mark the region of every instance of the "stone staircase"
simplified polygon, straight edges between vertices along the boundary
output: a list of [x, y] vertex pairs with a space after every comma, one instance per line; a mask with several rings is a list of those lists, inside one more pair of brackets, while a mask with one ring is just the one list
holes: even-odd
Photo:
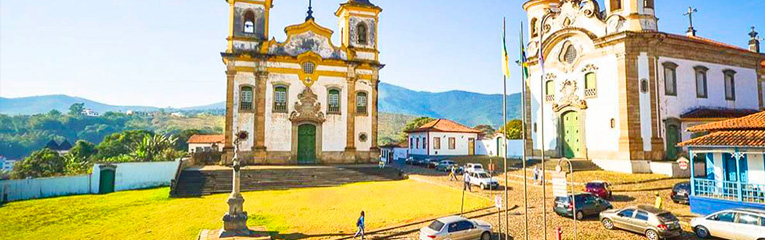
[[[390, 167], [381, 169], [376, 166], [366, 165], [362, 166], [317, 166], [305, 167], [301, 166], [287, 167], [267, 167], [245, 168], [241, 169], [241, 192], [253, 191], [307, 187], [335, 186], [350, 183], [376, 181], [387, 181], [400, 180], [405, 178], [401, 171]], [[180, 172], [177, 182], [171, 190], [171, 197], [195, 197], [217, 193], [227, 193], [232, 191], [232, 169], [219, 167], [211, 169], [188, 168]]]

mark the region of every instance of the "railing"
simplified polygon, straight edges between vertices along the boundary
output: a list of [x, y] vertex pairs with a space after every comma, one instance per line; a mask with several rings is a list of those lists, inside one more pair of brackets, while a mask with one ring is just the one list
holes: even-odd
[[595, 97], [597, 94], [597, 89], [593, 89], [595, 88], [591, 89], [585, 89], [585, 97]]
[[276, 102], [275, 104], [274, 102], [274, 107], [273, 111], [276, 112], [287, 112], [287, 107], [286, 103], [280, 102]]
[[252, 102], [241, 102], [240, 105], [240, 110], [245, 111], [249, 111], [253, 110], [253, 107]]
[[332, 114], [336, 114], [340, 113], [340, 106], [338, 105], [329, 105], [328, 108], [328, 113]]
[[700, 196], [721, 199], [731, 200], [755, 203], [765, 203], [765, 184], [754, 184], [734, 182], [702, 179], [694, 179], [694, 187], [695, 196]]
[[554, 101], [554, 95], [546, 95], [545, 100], [549, 102], [550, 102]]
[[365, 106], [357, 106], [356, 109], [356, 113], [358, 114], [362, 114], [366, 115], [367, 113], [367, 107]]

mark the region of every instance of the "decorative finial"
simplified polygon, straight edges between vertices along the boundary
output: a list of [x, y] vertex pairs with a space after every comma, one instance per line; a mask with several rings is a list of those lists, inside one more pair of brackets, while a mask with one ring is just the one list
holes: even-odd
[[307, 17], [306, 17], [305, 21], [312, 20], [315, 18], [312, 15], [313, 11], [312, 10], [312, 0], [309, 0], [309, 5], [307, 13]]
[[693, 14], [697, 12], [697, 9], [694, 8], [690, 6], [689, 5], [688, 10], [684, 15], [689, 17], [690, 26], [689, 27], [687, 31], [687, 35], [690, 36], [696, 36], [696, 31], [693, 26]]
[[758, 32], [755, 31], [755, 27], [753, 25], [751, 28], [751, 33], [750, 31], [749, 35], [751, 38], [752, 39], [756, 39], [758, 35]]

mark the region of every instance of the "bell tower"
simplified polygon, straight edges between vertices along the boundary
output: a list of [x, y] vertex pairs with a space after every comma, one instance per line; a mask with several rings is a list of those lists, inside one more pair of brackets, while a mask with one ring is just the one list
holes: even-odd
[[607, 18], [617, 15], [622, 19], [624, 27], [623, 29], [627, 31], [658, 31], [657, 22], [658, 20], [655, 15], [655, 9], [654, 0], [605, 0]]
[[229, 33], [227, 39], [227, 52], [244, 51], [250, 51], [257, 50], [261, 42], [267, 40], [269, 36], [268, 24], [269, 20], [269, 13], [272, 6], [272, 0], [226, 0], [229, 5]]
[[377, 34], [379, 15], [382, 9], [372, 3], [368, 0], [349, 0], [345, 3], [341, 4], [335, 14], [339, 19], [339, 24], [342, 46], [346, 47], [350, 50], [355, 53], [353, 58], [368, 60], [378, 61], [378, 54], [379, 56]]

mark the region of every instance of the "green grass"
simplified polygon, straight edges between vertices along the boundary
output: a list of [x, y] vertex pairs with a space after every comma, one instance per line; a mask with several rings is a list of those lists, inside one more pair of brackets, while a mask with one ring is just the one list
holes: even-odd
[[[169, 188], [119, 192], [103, 195], [85, 195], [13, 202], [0, 206], [0, 239], [194, 239], [201, 229], [217, 229], [222, 227], [221, 219], [227, 208], [225, 201], [228, 194], [219, 194], [195, 198], [168, 198]], [[249, 214], [248, 226], [264, 226], [270, 231], [277, 231], [281, 234], [310, 235], [349, 233], [354, 232], [355, 220], [361, 210], [367, 211], [367, 228], [371, 229], [451, 214], [459, 211], [461, 195], [459, 191], [409, 180], [400, 181], [361, 183], [331, 187], [265, 191], [243, 193], [245, 200], [245, 209]], [[466, 209], [475, 209], [492, 205], [489, 201], [474, 196], [466, 199]]]

